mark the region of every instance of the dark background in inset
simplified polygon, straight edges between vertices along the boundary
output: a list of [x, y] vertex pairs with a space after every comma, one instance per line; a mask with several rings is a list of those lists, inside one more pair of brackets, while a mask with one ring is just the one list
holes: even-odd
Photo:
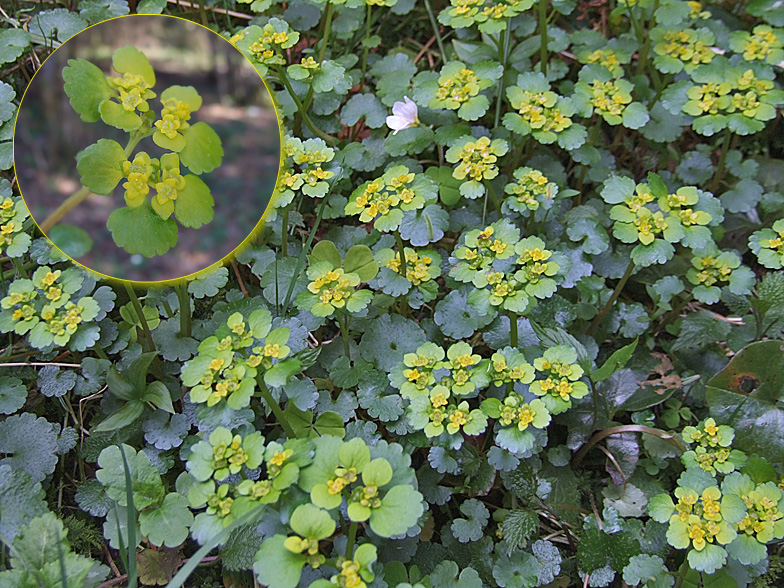
[[[200, 176], [210, 188], [215, 202], [215, 220], [197, 230], [179, 226], [178, 244], [161, 257], [132, 256], [115, 245], [105, 222], [112, 211], [124, 205], [122, 182], [111, 195], [91, 195], [58, 223], [81, 226], [94, 240], [92, 251], [76, 260], [94, 270], [113, 277], [138, 281], [170, 280], [199, 271], [226, 256], [252, 232], [264, 212], [278, 176], [280, 137], [272, 102], [256, 71], [234, 47], [214, 33], [184, 20], [162, 16], [132, 16], [112, 20], [93, 27], [70, 39], [42, 65], [24, 96], [17, 121], [14, 150], [16, 171], [20, 189], [31, 214], [39, 224], [81, 185], [76, 167], [76, 154], [100, 138], [110, 138], [125, 146], [129, 134], [101, 122], [84, 123], [71, 107], [63, 88], [62, 71], [69, 59], [84, 58], [94, 63], [106, 74], [117, 75], [110, 66], [114, 49], [131, 44], [145, 53], [156, 72], [155, 94], [172, 85], [194, 86], [203, 98], [203, 106], [191, 117], [190, 124], [203, 121], [211, 125], [223, 140], [224, 163], [214, 171]], [[145, 151], [155, 158], [164, 153], [149, 137], [141, 142], [134, 152]], [[150, 101], [151, 109], [160, 114], [161, 105], [158, 96]]]

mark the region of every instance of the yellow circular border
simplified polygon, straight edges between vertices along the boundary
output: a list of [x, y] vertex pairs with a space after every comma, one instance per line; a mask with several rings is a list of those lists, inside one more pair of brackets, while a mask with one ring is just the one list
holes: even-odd
[[70, 37], [51, 52], [34, 73], [21, 97], [14, 122], [14, 130], [12, 140], [12, 160], [17, 188], [24, 204], [28, 209], [17, 174], [15, 159], [16, 127], [25, 97], [36, 76], [43, 68], [46, 62], [67, 42], [91, 28], [113, 20], [140, 17], [160, 17], [176, 19], [202, 27], [228, 44], [243, 57], [257, 74], [271, 99], [279, 133], [279, 163], [275, 184], [264, 211], [259, 220], [249, 234], [234, 248], [219, 260], [196, 272], [173, 279], [149, 281], [135, 281], [104, 274], [93, 269], [74, 259], [59, 248], [41, 229], [35, 218], [30, 213], [30, 217], [38, 230], [54, 248], [74, 264], [78, 265], [91, 274], [100, 276], [104, 282], [112, 283], [117, 282], [128, 285], [137, 285], [148, 288], [156, 286], [176, 286], [209, 274], [219, 267], [223, 267], [242, 250], [251, 245], [251, 241], [263, 230], [268, 214], [274, 207], [273, 201], [284, 167], [284, 148], [285, 136], [279, 111], [272, 92], [266, 81], [246, 55], [225, 37], [204, 25], [179, 16], [160, 14], [128, 14], [104, 20], [90, 25]]

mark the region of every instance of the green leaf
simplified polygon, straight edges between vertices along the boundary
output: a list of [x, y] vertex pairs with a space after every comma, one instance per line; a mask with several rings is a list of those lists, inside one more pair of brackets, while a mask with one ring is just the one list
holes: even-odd
[[64, 253], [70, 257], [75, 259], [84, 255], [90, 251], [93, 244], [93, 240], [85, 230], [77, 226], [66, 224], [57, 224], [49, 230], [47, 235], [52, 242]]
[[135, 112], [126, 110], [119, 103], [109, 100], [105, 100], [100, 103], [99, 108], [101, 119], [107, 124], [116, 128], [129, 132], [138, 129], [142, 123], [142, 119]]
[[390, 537], [404, 534], [411, 527], [416, 524], [423, 511], [422, 500], [422, 495], [411, 486], [406, 484], [392, 487], [382, 499], [381, 506], [373, 510], [370, 520], [370, 526], [374, 533], [382, 537]]
[[150, 402], [159, 408], [173, 415], [174, 411], [171, 395], [163, 382], [155, 381], [148, 386], [143, 398], [144, 402]]
[[220, 136], [206, 122], [197, 122], [183, 132], [186, 142], [185, 146], [179, 153], [181, 162], [193, 173], [198, 175], [211, 172], [221, 165], [224, 152]]
[[318, 416], [313, 426], [318, 433], [322, 435], [330, 435], [338, 437], [342, 439], [346, 436], [344, 419], [337, 413], [331, 411], [327, 411]]
[[771, 25], [779, 27], [784, 25], [784, 6], [777, 0], [754, 0], [748, 5], [747, 12], [753, 16], [760, 17]]
[[26, 31], [22, 29], [11, 28], [0, 31], [0, 64], [11, 63], [15, 61], [24, 51], [30, 45], [30, 34]]
[[296, 588], [300, 580], [302, 569], [307, 559], [305, 555], [293, 553], [284, 546], [286, 537], [282, 535], [274, 535], [264, 541], [255, 556], [253, 568], [257, 575], [260, 583], [270, 588]]
[[[138, 452], [130, 446], [123, 444], [130, 474], [135, 509], [142, 510], [150, 506], [159, 504], [164, 498], [165, 492], [160, 475], [147, 456], [142, 450]], [[127, 505], [126, 485], [125, 472], [120, 449], [117, 445], [112, 445], [101, 451], [98, 460], [99, 469], [96, 473], [96, 477], [105, 487], [108, 495], [123, 507]]]
[[501, 588], [533, 588], [539, 584], [539, 577], [540, 565], [536, 557], [526, 552], [518, 551], [513, 554], [509, 555], [502, 554], [497, 561], [492, 571], [493, 577]]
[[5, 464], [26, 471], [35, 483], [43, 480], [54, 471], [58, 460], [56, 453], [57, 447], [57, 430], [44, 417], [37, 417], [31, 413], [24, 413], [11, 416], [0, 422], [0, 454], [5, 455], [0, 462], [0, 466]]
[[469, 566], [465, 568], [458, 574], [459, 569], [457, 563], [447, 560], [439, 563], [430, 575], [430, 582], [433, 588], [481, 588], [482, 582], [477, 571]]
[[211, 221], [214, 216], [214, 200], [207, 185], [195, 175], [190, 174], [185, 176], [185, 188], [178, 190], [174, 208], [174, 215], [183, 226], [197, 229]]
[[137, 7], [136, 14], [161, 14], [166, 7], [167, 3], [166, 0], [142, 0]]
[[451, 525], [452, 532], [456, 539], [462, 543], [477, 541], [483, 536], [483, 530], [486, 525], [489, 518], [489, 512], [486, 506], [482, 503], [475, 499], [469, 499], [460, 506], [460, 511], [468, 518], [458, 518], [454, 519]]
[[81, 183], [96, 194], [106, 195], [111, 193], [124, 176], [122, 164], [127, 160], [123, 148], [115, 141], [107, 139], [100, 139], [99, 141], [89, 146], [77, 154], [77, 169], [81, 177]]
[[314, 245], [309, 257], [310, 266], [323, 261], [327, 261], [332, 264], [333, 268], [337, 268], [341, 266], [342, 262], [341, 256], [334, 243], [328, 240], [322, 240]]
[[22, 407], [25, 403], [27, 398], [27, 388], [20, 379], [8, 376], [0, 376], [0, 413], [8, 415], [12, 414]]
[[140, 514], [139, 521], [141, 532], [153, 545], [173, 548], [183, 543], [188, 538], [188, 530], [194, 519], [193, 515], [188, 507], [188, 502], [184, 495], [172, 492], [166, 495], [160, 505], [144, 509]]
[[155, 75], [153, 69], [144, 53], [131, 45], [127, 45], [116, 50], [113, 55], [112, 62], [114, 69], [121, 74], [127, 73], [131, 73], [142, 76], [147, 83], [151, 86], [155, 86]]
[[781, 404], [784, 399], [784, 386], [781, 376], [784, 371], [784, 342], [771, 340], [750, 344], [733, 357], [725, 368], [706, 383], [706, 398], [711, 414], [717, 423], [731, 426], [735, 429], [734, 448], [742, 450], [749, 454], [757, 453], [774, 464], [784, 462], [784, 409]]
[[631, 358], [638, 344], [639, 336], [633, 342], [615, 351], [605, 362], [600, 368], [592, 372], [591, 379], [595, 383], [606, 379], [626, 365]]
[[367, 282], [374, 278], [378, 271], [378, 265], [374, 260], [372, 251], [365, 245], [354, 245], [347, 251], [343, 265], [344, 268], [347, 273], [356, 273], [362, 282]]
[[117, 209], [110, 214], [106, 225], [111, 232], [115, 243], [131, 254], [139, 253], [147, 257], [161, 256], [177, 243], [177, 225], [173, 218], [163, 220], [152, 208], [148, 202], [143, 205], [132, 209], [125, 207]]
[[33, 34], [42, 36], [47, 39], [51, 39], [55, 38], [63, 43], [86, 27], [88, 23], [80, 16], [64, 8], [59, 8], [40, 12], [34, 16], [28, 25], [28, 31]]
[[632, 586], [642, 585], [646, 588], [670, 588], [674, 583], [674, 578], [668, 571], [664, 562], [659, 556], [653, 555], [642, 554], [632, 557], [627, 565], [623, 570], [623, 581]]
[[307, 503], [297, 507], [291, 516], [290, 525], [293, 531], [303, 538], [321, 540], [332, 536], [336, 528], [336, 524], [334, 520], [326, 510], [317, 507], [311, 504]]

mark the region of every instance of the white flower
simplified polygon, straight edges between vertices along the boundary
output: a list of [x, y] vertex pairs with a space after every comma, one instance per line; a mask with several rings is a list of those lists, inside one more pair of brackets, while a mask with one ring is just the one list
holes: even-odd
[[392, 128], [394, 134], [403, 129], [419, 125], [418, 114], [418, 110], [416, 104], [408, 96], [404, 97], [405, 102], [395, 102], [392, 109], [393, 115], [386, 118], [386, 123], [391, 130]]

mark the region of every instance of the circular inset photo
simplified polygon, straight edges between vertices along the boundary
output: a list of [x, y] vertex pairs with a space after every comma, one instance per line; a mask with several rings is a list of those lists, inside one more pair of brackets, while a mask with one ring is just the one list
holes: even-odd
[[21, 102], [14, 133], [14, 161], [18, 185], [28, 209], [43, 233], [70, 258], [91, 270], [116, 279], [147, 282], [174, 280], [201, 271], [228, 256], [246, 240], [260, 223], [274, 189], [280, 165], [281, 137], [272, 97], [257, 71], [229, 41], [208, 29], [184, 19], [159, 15], [133, 15], [100, 22], [68, 40], [43, 63], [31, 82]]

